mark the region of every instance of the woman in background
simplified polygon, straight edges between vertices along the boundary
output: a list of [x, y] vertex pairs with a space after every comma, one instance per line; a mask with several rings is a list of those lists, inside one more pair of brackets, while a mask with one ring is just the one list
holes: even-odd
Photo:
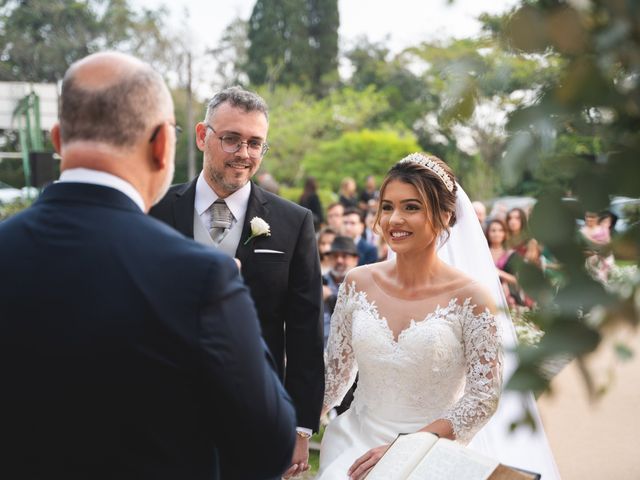
[[515, 275], [506, 271], [505, 269], [509, 260], [515, 251], [506, 248], [507, 240], [507, 230], [504, 222], [498, 219], [493, 219], [488, 222], [485, 233], [493, 261], [495, 265], [509, 305], [513, 305], [517, 302], [511, 292], [512, 288], [517, 290], [517, 279]]
[[298, 203], [302, 206], [309, 209], [313, 215], [315, 231], [318, 231], [320, 227], [324, 222], [323, 208], [319, 197], [317, 193], [317, 180], [313, 177], [308, 177], [305, 183], [304, 188]]
[[339, 202], [344, 206], [345, 210], [349, 208], [358, 208], [358, 201], [356, 187], [356, 183], [354, 179], [350, 177], [344, 177], [341, 182], [339, 194]]

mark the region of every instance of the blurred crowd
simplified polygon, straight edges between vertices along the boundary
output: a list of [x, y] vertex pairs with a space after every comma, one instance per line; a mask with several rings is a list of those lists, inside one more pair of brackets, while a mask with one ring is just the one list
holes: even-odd
[[[531, 209], [513, 208], [505, 212], [498, 211], [489, 218], [486, 217], [486, 207], [480, 202], [473, 202], [479, 221], [483, 227], [492, 256], [507, 299], [511, 306], [533, 307], [536, 303], [526, 292], [519, 283], [518, 274], [523, 263], [530, 265], [540, 270], [549, 280], [551, 284], [557, 284], [560, 278], [557, 261], [545, 246], [531, 235], [528, 226], [528, 221]], [[592, 276], [604, 284], [608, 282], [610, 273], [615, 263], [611, 247], [612, 234], [617, 218], [611, 211], [598, 212], [585, 212], [583, 226], [577, 229], [578, 242], [584, 252], [587, 269]]]

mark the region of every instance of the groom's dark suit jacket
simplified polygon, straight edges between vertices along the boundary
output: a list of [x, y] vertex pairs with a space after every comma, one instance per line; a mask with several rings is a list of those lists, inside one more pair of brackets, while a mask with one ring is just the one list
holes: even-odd
[[0, 224], [0, 479], [217, 479], [219, 459], [234, 464], [239, 479], [274, 477], [288, 468], [295, 439], [295, 411], [268, 359], [253, 303], [231, 259], [185, 238], [162, 223], [143, 214], [129, 198], [113, 188], [77, 183], [59, 183], [49, 186], [34, 206]]
[[[313, 217], [310, 211], [269, 192], [252, 183], [250, 196], [241, 238], [236, 254], [242, 265], [242, 276], [249, 287], [257, 309], [264, 338], [275, 360], [286, 389], [292, 398], [297, 411], [297, 425], [317, 430], [323, 397], [324, 383], [322, 307], [322, 291], [320, 267], [313, 225]], [[150, 214], [172, 226], [188, 237], [193, 238], [194, 209], [196, 181], [172, 187], [163, 200], [151, 210]], [[245, 241], [250, 235], [250, 219], [260, 217], [271, 226], [271, 235], [258, 237], [245, 245]], [[259, 250], [272, 250], [283, 253], [266, 253]]]

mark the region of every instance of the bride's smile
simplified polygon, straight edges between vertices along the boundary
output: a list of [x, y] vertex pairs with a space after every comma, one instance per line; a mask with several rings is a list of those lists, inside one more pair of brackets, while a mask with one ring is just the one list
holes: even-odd
[[379, 222], [385, 240], [396, 253], [401, 253], [424, 248], [432, 243], [436, 236], [432, 224], [429, 220], [428, 211], [424, 204], [420, 194], [414, 185], [397, 180], [388, 183], [384, 191], [384, 196], [381, 201], [381, 212]]

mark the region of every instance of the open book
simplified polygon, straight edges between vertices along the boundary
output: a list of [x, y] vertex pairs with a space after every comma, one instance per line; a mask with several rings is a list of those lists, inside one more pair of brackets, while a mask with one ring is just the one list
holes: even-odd
[[523, 471], [502, 465], [498, 461], [485, 456], [448, 439], [440, 439], [435, 435], [424, 432], [419, 432], [398, 436], [380, 460], [366, 476], [366, 480], [445, 480], [454, 479], [477, 480], [536, 480], [541, 477], [537, 474]]

